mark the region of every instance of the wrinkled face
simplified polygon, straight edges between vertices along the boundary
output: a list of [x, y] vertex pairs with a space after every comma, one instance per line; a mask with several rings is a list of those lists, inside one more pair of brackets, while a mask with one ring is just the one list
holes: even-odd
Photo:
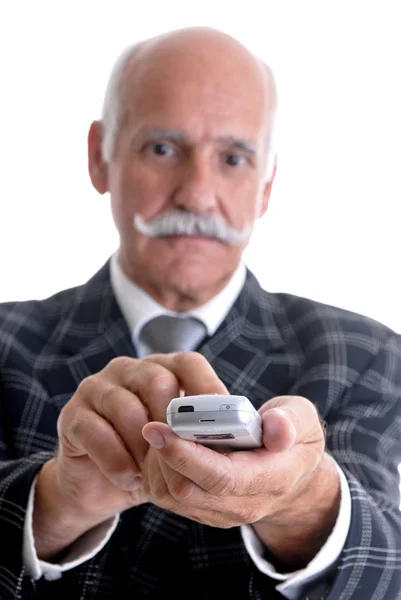
[[114, 156], [108, 167], [107, 183], [111, 198], [113, 216], [120, 235], [120, 261], [126, 273], [135, 281], [146, 288], [162, 289], [200, 299], [210, 297], [222, 287], [237, 266], [249, 236], [237, 243], [226, 243], [213, 237], [198, 234], [165, 235], [153, 238], [133, 228], [135, 218], [152, 223], [154, 218], [174, 210], [205, 215], [219, 215], [226, 225], [239, 231], [251, 230], [255, 219], [266, 210], [270, 187], [264, 180], [269, 123], [269, 90], [261, 67], [255, 63], [251, 68], [249, 60], [237, 60], [205, 53], [197, 60], [181, 51], [166, 53], [138, 63], [133, 61], [126, 71], [121, 100], [124, 104], [125, 113], [116, 142]]

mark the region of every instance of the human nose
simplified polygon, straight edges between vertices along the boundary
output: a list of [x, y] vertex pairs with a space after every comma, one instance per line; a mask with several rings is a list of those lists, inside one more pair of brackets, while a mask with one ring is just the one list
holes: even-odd
[[213, 210], [216, 205], [215, 175], [207, 157], [192, 157], [186, 164], [182, 172], [181, 178], [174, 195], [174, 202], [177, 207], [192, 212], [205, 212]]

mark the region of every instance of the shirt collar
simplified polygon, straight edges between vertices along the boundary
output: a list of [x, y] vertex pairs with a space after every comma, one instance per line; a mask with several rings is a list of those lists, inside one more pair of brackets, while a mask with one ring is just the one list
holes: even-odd
[[146, 292], [126, 276], [119, 265], [116, 252], [110, 259], [110, 274], [111, 284], [118, 304], [132, 334], [134, 343], [138, 340], [139, 332], [146, 323], [155, 317], [160, 315], [185, 316], [189, 315], [199, 318], [204, 324], [209, 336], [213, 335], [228, 313], [238, 296], [244, 284], [246, 276], [246, 268], [242, 260], [226, 285], [219, 293], [205, 304], [186, 312], [179, 313], [169, 310], [158, 303]]

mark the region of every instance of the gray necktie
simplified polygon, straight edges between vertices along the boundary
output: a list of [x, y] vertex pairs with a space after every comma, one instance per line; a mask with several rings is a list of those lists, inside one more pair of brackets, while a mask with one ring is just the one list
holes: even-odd
[[167, 315], [162, 315], [152, 319], [152, 320], [145, 324], [140, 333], [139, 339], [147, 346], [146, 354], [151, 353], [165, 353], [181, 351], [189, 351], [195, 349], [206, 334], [206, 329], [204, 324], [198, 319], [194, 317], [179, 317]]

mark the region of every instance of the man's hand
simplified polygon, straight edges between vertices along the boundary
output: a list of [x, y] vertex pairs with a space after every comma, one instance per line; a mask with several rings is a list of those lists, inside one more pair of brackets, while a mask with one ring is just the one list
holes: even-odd
[[168, 425], [154, 422], [144, 425], [143, 436], [153, 447], [146, 457], [144, 473], [144, 486], [151, 502], [169, 510], [208, 525], [225, 528], [252, 523], [255, 531], [276, 558], [292, 568], [302, 568], [313, 558], [328, 537], [337, 518], [340, 498], [340, 486], [337, 472], [331, 460], [324, 452], [325, 444], [324, 432], [314, 405], [303, 397], [282, 396], [268, 401], [260, 408], [263, 424], [263, 448], [249, 451], [237, 451], [223, 454], [194, 442], [181, 439], [173, 433]]
[[56, 457], [44, 465], [38, 477], [35, 497], [33, 523], [35, 543], [38, 555], [41, 559], [49, 559], [69, 545], [83, 533], [129, 507], [148, 501], [147, 495], [140, 483], [142, 470], [149, 447], [142, 435], [143, 426], [152, 420], [165, 421], [165, 413], [169, 401], [183, 391], [188, 394], [215, 393], [228, 394], [227, 390], [207, 361], [198, 353], [180, 353], [168, 355], [155, 355], [141, 360], [124, 357], [114, 359], [101, 372], [85, 379], [69, 402], [62, 409], [58, 422], [59, 447]]

